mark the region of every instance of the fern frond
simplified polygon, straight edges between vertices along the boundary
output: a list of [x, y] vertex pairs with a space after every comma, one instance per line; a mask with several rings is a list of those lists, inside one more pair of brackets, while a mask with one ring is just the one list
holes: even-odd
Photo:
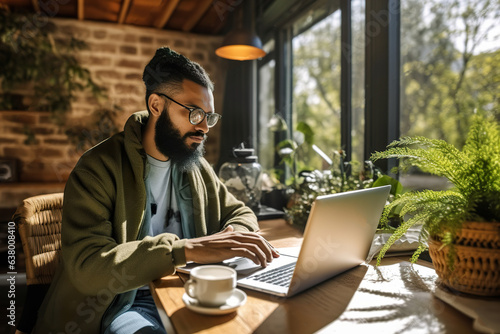
[[487, 156], [496, 156], [497, 160], [500, 155], [500, 131], [498, 123], [493, 119], [478, 115], [475, 115], [472, 121], [472, 124], [469, 130], [465, 145], [463, 151], [466, 153], [474, 155], [479, 154]]
[[427, 245], [423, 244], [419, 244], [419, 245], [413, 254], [411, 258], [411, 263], [416, 263], [420, 255], [423, 251], [427, 250]]
[[425, 171], [438, 176], [443, 176], [449, 179], [451, 183], [460, 182], [456, 172], [459, 168], [458, 164], [469, 158], [452, 145], [442, 140], [430, 139], [423, 137], [404, 137], [389, 144], [387, 150], [380, 152], [376, 152], [371, 155], [371, 160], [375, 161], [384, 158], [391, 158], [406, 159], [408, 164], [418, 167]]
[[420, 253], [426, 248], [426, 244], [429, 234], [442, 234], [449, 230], [453, 230], [461, 225], [467, 214], [467, 201], [461, 194], [453, 190], [441, 191], [424, 190], [417, 192], [412, 192], [404, 193], [385, 207], [381, 221], [386, 221], [395, 207], [400, 207], [399, 216], [403, 219], [406, 217], [410, 217], [399, 226], [388, 240], [381, 250], [377, 259], [377, 265], [392, 245], [407, 232], [409, 228], [415, 225], [422, 225], [422, 231], [419, 238], [419, 242], [420, 246], [414, 254], [412, 259], [417, 259]]
[[380, 265], [381, 260], [392, 245], [406, 233], [410, 227], [414, 226], [416, 224], [421, 220], [418, 214], [414, 217], [408, 220], [403, 222], [394, 232], [389, 238], [384, 245], [380, 251], [378, 256], [377, 257], [377, 266]]

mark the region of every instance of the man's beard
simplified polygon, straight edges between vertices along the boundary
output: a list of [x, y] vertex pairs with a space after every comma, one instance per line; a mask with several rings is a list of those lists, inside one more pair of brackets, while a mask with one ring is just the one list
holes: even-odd
[[159, 118], [155, 126], [155, 143], [157, 148], [160, 152], [171, 160], [171, 162], [177, 166], [181, 172], [187, 172], [196, 169], [200, 166], [200, 158], [205, 154], [204, 146], [204, 142], [191, 144], [190, 146], [186, 144], [186, 139], [191, 136], [196, 136], [203, 137], [206, 141], [206, 136], [202, 131], [194, 132], [189, 132], [181, 136], [180, 132], [173, 124], [166, 109], [164, 109]]

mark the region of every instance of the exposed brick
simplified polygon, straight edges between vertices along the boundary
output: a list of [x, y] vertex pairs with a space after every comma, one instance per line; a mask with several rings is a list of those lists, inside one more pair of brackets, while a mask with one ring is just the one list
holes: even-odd
[[133, 55], [137, 54], [137, 47], [133, 46], [130, 46], [124, 45], [120, 47], [120, 51], [122, 54], [126, 54]]
[[213, 50], [207, 43], [199, 41], [197, 41], [196, 43], [195, 41], [194, 49], [197, 50]]
[[156, 51], [156, 49], [151, 47], [142, 47], [141, 50], [141, 55], [145, 55], [149, 57], [153, 57]]
[[4, 155], [7, 157], [26, 157], [30, 156], [31, 151], [31, 147], [21, 146], [16, 146], [14, 147], [4, 147]]
[[142, 79], [142, 72], [138, 72], [136, 73], [126, 73], [125, 75], [125, 79], [130, 80], [134, 80], [140, 82]]
[[[26, 160], [21, 164], [23, 169], [43, 169], [44, 165], [39, 159], [32, 159], [30, 160]], [[30, 147], [31, 152], [36, 152], [37, 154], [39, 153], [39, 149], [37, 147], [33, 146]]]
[[37, 122], [38, 117], [35, 115], [31, 114], [27, 114], [20, 112], [17, 114], [3, 115], [3, 119], [10, 122], [23, 124], [30, 125], [36, 124]]
[[39, 115], [39, 124], [53, 124], [53, 120], [50, 114]]
[[74, 104], [73, 109], [72, 116], [82, 117], [86, 117], [87, 120], [89, 118], [87, 117], [93, 115], [94, 109], [90, 108], [89, 109], [87, 104]]
[[139, 93], [137, 85], [123, 84], [119, 84], [115, 85], [115, 93], [120, 94], [137, 94]]
[[24, 135], [25, 133], [25, 129], [24, 127], [14, 126], [7, 126], [3, 129], [5, 129], [5, 133], [15, 134], [16, 135]]
[[0, 137], [0, 144], [19, 144], [19, 140], [14, 138], [12, 138]]
[[141, 61], [137, 61], [125, 59], [122, 59], [118, 61], [116, 65], [119, 67], [135, 68], [142, 69], [144, 66], [142, 62]]
[[57, 169], [51, 164], [43, 164], [42, 168], [36, 169], [26, 169], [21, 172], [21, 180], [24, 182], [62, 182], [66, 181], [72, 169]]
[[88, 39], [90, 36], [90, 30], [86, 28], [74, 25], [65, 25], [63, 26], [59, 26], [59, 31], [64, 35], [74, 37], [80, 39]]
[[145, 94], [143, 95], [141, 99], [123, 98], [121, 98], [117, 100], [117, 104], [121, 106], [123, 108], [127, 107], [132, 107], [137, 110], [145, 109], [145, 102], [144, 97], [145, 99]]
[[59, 158], [64, 156], [64, 152], [59, 149], [47, 148], [43, 148], [45, 149], [41, 150], [40, 155], [44, 160], [46, 159]]
[[113, 70], [100, 70], [95, 72], [95, 77], [101, 79], [105, 80], [106, 79], [114, 79], [119, 80], [123, 78], [123, 74]]
[[116, 53], [117, 51], [117, 46], [113, 44], [109, 43], [88, 43], [90, 50], [94, 51], [95, 52], [112, 53]]
[[149, 36], [140, 36], [139, 38], [139, 42], [144, 43], [153, 43], [153, 37]]
[[31, 131], [36, 135], [41, 135], [54, 134], [56, 129], [43, 126], [39, 126], [31, 128]]
[[157, 38], [156, 40], [158, 45], [159, 44], [161, 46], [168, 46], [171, 42], [171, 40], [169, 39], [161, 38]]
[[80, 59], [82, 65], [86, 67], [95, 66], [107, 66], [111, 65], [111, 58], [107, 57], [91, 56], [86, 56], [85, 58], [83, 55]]
[[107, 32], [109, 33], [108, 38], [108, 40], [115, 42], [119, 42], [123, 40], [123, 33], [111, 33]]
[[66, 181], [68, 178], [76, 163], [76, 161], [72, 162], [73, 161], [64, 161], [66, 162], [52, 163], [49, 165], [50, 169], [58, 180], [61, 181]]
[[56, 145], [65, 145], [69, 144], [69, 140], [66, 137], [66, 139], [48, 138], [47, 138], [43, 140], [44, 145], [45, 144]]
[[126, 42], [130, 42], [135, 43], [139, 40], [138, 39], [137, 35], [130, 34], [126, 34], [124, 37], [124, 41]]
[[[220, 44], [217, 39], [204, 36], [199, 37], [187, 34], [170, 33], [164, 30], [154, 30], [131, 26], [124, 31], [120, 28], [107, 27], [88, 21], [84, 22], [54, 19], [54, 22], [64, 30], [76, 33], [79, 38], [83, 38], [91, 49], [79, 52], [79, 57], [84, 61], [92, 76], [99, 83], [108, 89], [109, 100], [100, 102], [109, 105], [116, 104], [124, 110], [116, 117], [116, 125], [120, 130], [132, 112], [145, 109], [144, 88], [141, 78], [144, 67], [160, 46], [169, 46], [197, 61], [210, 73], [216, 70], [219, 60], [212, 52]], [[52, 181], [61, 182], [66, 179], [83, 152], [77, 151], [65, 134], [65, 130], [71, 127], [70, 123], [64, 128], [56, 126], [48, 112], [23, 113], [22, 120], [11, 121], [0, 112], [0, 154], [14, 157], [19, 159], [23, 168], [19, 178], [23, 181], [34, 182]], [[77, 94], [71, 110], [66, 116], [66, 120], [77, 118], [84, 119], [74, 126], [79, 126], [83, 122], [90, 122], [90, 117], [99, 105], [96, 100], [86, 91]], [[220, 136], [216, 134], [217, 128], [210, 131], [210, 140], [207, 144], [207, 160], [214, 161], [218, 155]], [[35, 133], [35, 145], [25, 145], [27, 129]], [[25, 104], [30, 97], [30, 87], [25, 87], [20, 94], [26, 98]], [[68, 35], [60, 32], [55, 38], [62, 38]], [[19, 116], [11, 112], [10, 117]], [[215, 99], [220, 100], [223, 94]]]
[[205, 54], [200, 52], [193, 52], [190, 58], [195, 61], [200, 62], [205, 60]]
[[93, 34], [94, 38], [98, 39], [102, 39], [106, 38], [107, 34], [107, 31], [105, 30], [95, 30]]
[[189, 48], [191, 45], [191, 39], [185, 38], [187, 39], [176, 39], [174, 42], [174, 48]]

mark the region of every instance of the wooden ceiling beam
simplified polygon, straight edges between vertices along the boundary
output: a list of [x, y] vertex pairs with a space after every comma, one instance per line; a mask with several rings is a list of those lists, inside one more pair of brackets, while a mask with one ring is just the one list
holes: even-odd
[[205, 0], [203, 1], [198, 1], [197, 8], [190, 15], [187, 19], [182, 27], [182, 30], [186, 32], [190, 32], [196, 25], [200, 20], [213, 2], [213, 0]]
[[77, 12], [78, 20], [83, 21], [85, 16], [84, 15], [85, 0], [78, 0], [77, 6]]
[[168, 22], [170, 18], [178, 4], [180, 0], [171, 0], [167, 2], [167, 6], [163, 10], [160, 17], [155, 21], [154, 25], [155, 27], [160, 29], [164, 27]]
[[40, 8], [38, 0], [32, 0], [32, 2], [34, 9], [37, 12], [35, 13], [40, 13]]
[[122, 24], [124, 23], [129, 10], [131, 4], [131, 0], [124, 0], [121, 6], [118, 20], [118, 24]]

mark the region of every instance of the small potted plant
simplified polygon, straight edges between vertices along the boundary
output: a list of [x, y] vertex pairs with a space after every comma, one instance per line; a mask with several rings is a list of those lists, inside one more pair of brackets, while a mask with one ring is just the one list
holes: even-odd
[[428, 248], [435, 269], [442, 283], [446, 286], [458, 291], [481, 296], [500, 296], [500, 132], [498, 123], [488, 116], [476, 114], [473, 118], [464, 147], [460, 150], [445, 141], [420, 137], [406, 137], [391, 143], [384, 152], [375, 152], [370, 159], [399, 158], [402, 168], [414, 166], [428, 173], [447, 178], [453, 187], [447, 190], [438, 191], [428, 190], [407, 192], [399, 196], [384, 209], [382, 221], [387, 220], [393, 211], [397, 209], [402, 222], [384, 246], [378, 256], [378, 264], [391, 245], [415, 225], [421, 225], [419, 245], [412, 258], [412, 262], [416, 261], [421, 253]]
[[[289, 196], [285, 206], [281, 207], [285, 212], [285, 219], [294, 225], [305, 226], [314, 201], [317, 196], [391, 184], [391, 200], [396, 193], [401, 191], [401, 186], [398, 181], [386, 175], [382, 175], [379, 169], [369, 160], [362, 163], [355, 161], [347, 161], [344, 150], [333, 150], [330, 156], [314, 144], [315, 131], [305, 122], [298, 122], [292, 139], [286, 139], [277, 144], [276, 150], [282, 161], [289, 169], [289, 175], [285, 182]], [[323, 159], [323, 166], [321, 170], [309, 166], [310, 158], [303, 152], [313, 150]], [[275, 115], [270, 122], [270, 128], [274, 131], [283, 131], [288, 128], [284, 119], [279, 116]], [[388, 230], [388, 225], [379, 225], [379, 230]]]

